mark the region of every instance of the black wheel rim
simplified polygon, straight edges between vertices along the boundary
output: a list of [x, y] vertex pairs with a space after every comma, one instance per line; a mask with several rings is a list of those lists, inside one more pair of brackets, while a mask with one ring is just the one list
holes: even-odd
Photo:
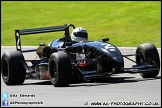
[[56, 64], [54, 60], [52, 60], [50, 66], [50, 76], [52, 81], [55, 82], [57, 78], [57, 71]]
[[137, 53], [139, 54], [139, 61], [137, 62], [142, 63], [144, 63], [142, 62], [146, 61], [150, 64], [155, 64], [153, 60], [148, 57], [146, 57], [146, 60], [144, 60], [144, 58], [141, 52]]
[[145, 61], [143, 56], [141, 52], [138, 52], [138, 59], [137, 63], [139, 63], [139, 64], [144, 62]]
[[4, 79], [7, 80], [8, 78], [9, 71], [9, 67], [8, 63], [6, 59], [3, 59], [2, 64], [2, 74]]

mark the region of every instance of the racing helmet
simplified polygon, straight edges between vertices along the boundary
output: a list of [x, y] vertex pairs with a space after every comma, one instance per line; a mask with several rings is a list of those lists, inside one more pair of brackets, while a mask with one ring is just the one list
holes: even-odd
[[76, 27], [78, 28], [73, 29], [71, 36], [72, 41], [77, 42], [81, 42], [88, 41], [88, 34], [86, 29], [81, 27]]

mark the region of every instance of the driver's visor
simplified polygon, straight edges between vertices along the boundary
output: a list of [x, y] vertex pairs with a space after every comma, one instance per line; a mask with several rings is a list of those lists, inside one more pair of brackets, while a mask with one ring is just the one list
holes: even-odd
[[78, 32], [73, 34], [75, 35], [73, 36], [84, 38], [88, 38], [88, 34], [85, 32]]

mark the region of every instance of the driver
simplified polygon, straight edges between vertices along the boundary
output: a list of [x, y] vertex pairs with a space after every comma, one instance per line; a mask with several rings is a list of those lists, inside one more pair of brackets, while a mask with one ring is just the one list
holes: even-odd
[[75, 42], [83, 42], [88, 41], [88, 34], [86, 29], [82, 27], [78, 27], [74, 29], [73, 30], [71, 36], [72, 41]]

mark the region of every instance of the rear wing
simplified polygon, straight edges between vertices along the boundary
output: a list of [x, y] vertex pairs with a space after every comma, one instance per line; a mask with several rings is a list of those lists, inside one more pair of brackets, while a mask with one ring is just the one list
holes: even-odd
[[43, 33], [52, 32], [65, 31], [65, 32], [64, 34], [67, 42], [71, 42], [70, 33], [69, 34], [69, 29], [70, 25], [74, 30], [75, 28], [76, 27], [72, 24], [64, 24], [66, 25], [56, 26], [49, 27], [35, 28], [27, 29], [17, 30], [16, 28], [15, 32], [16, 46], [17, 51], [26, 52], [36, 51], [35, 49], [33, 50], [22, 50], [21, 47], [21, 41], [20, 37], [23, 35], [27, 35], [34, 34]]

